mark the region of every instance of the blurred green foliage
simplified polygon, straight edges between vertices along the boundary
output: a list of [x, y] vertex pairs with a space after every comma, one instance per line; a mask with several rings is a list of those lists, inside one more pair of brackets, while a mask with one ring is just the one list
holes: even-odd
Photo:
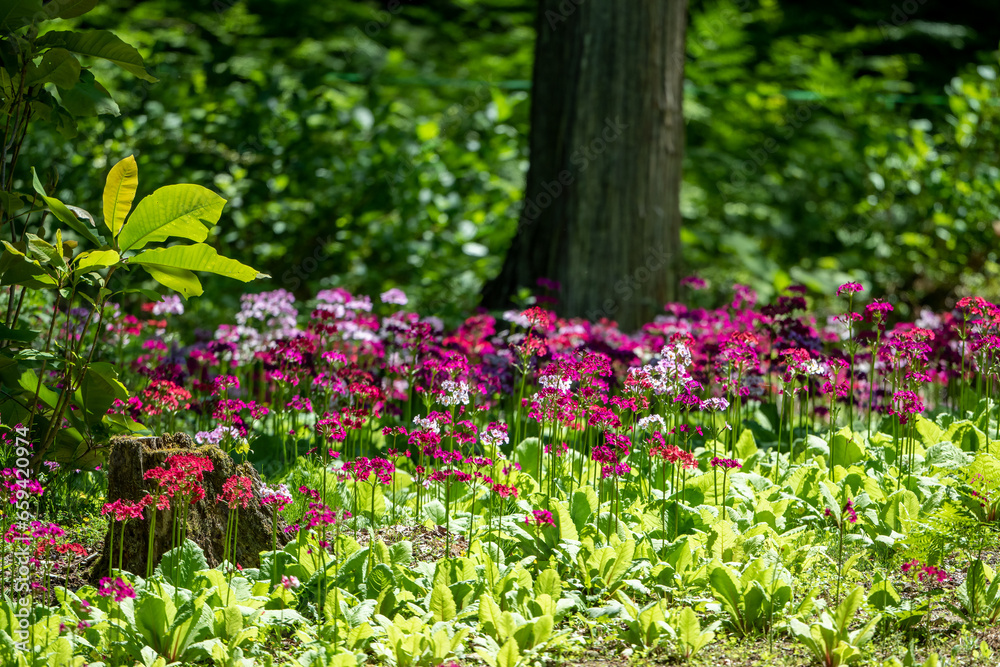
[[[135, 152], [147, 189], [182, 181], [208, 184], [227, 198], [232, 224], [221, 225], [220, 250], [274, 276], [262, 289], [284, 287], [304, 297], [337, 284], [372, 295], [394, 285], [405, 289], [421, 310], [453, 320], [470, 312], [483, 280], [497, 271], [516, 224], [527, 163], [528, 112], [536, 4], [526, 0], [400, 1], [327, 0], [318, 4], [271, 1], [108, 0], [81, 20], [86, 27], [110, 29], [139, 48], [158, 84], [135, 83], [96, 62], [93, 70], [119, 103], [121, 116], [101, 116], [69, 143], [54, 131], [36, 130], [21, 162], [60, 175], [58, 196], [75, 202], [92, 198], [111, 163]], [[775, 0], [693, 1], [688, 41], [683, 242], [687, 271], [708, 278], [717, 298], [735, 281], [752, 285], [765, 297], [795, 281], [827, 295], [849, 276], [906, 304], [944, 305], [957, 291], [985, 288], [999, 261], [993, 247], [997, 184], [995, 38], [974, 25], [981, 0], [951, 10], [915, 4], [910, 14], [889, 1], [813, 9]], [[210, 298], [191, 302], [210, 316], [239, 295], [207, 281]]]

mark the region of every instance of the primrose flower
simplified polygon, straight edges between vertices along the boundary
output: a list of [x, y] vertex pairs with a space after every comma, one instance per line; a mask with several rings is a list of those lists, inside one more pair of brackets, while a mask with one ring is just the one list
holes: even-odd
[[546, 510], [534, 510], [531, 515], [525, 515], [525, 523], [528, 525], [537, 525], [535, 526], [549, 525], [554, 526], [554, 520], [551, 512]]
[[246, 508], [253, 497], [252, 486], [252, 482], [249, 477], [237, 475], [234, 475], [224, 482], [222, 492], [218, 497], [218, 501], [227, 504], [230, 509], [234, 509], [238, 506]]
[[397, 288], [392, 288], [380, 294], [381, 302], [389, 304], [405, 306], [408, 302], [408, 298], [404, 292]]
[[283, 587], [287, 590], [297, 588], [300, 584], [299, 580], [296, 576], [291, 576], [283, 575], [281, 579], [281, 583]]
[[263, 506], [275, 505], [278, 511], [283, 511], [287, 505], [292, 504], [292, 498], [287, 484], [281, 484], [275, 487], [271, 487], [263, 486], [261, 496], [261, 502]]
[[115, 521], [120, 522], [126, 521], [132, 519], [143, 519], [143, 510], [146, 505], [146, 501], [142, 500], [135, 502], [126, 501], [124, 498], [117, 501], [106, 503], [101, 511], [102, 515], [112, 514]]
[[838, 287], [836, 294], [837, 296], [841, 296], [845, 294], [852, 295], [863, 291], [863, 287], [860, 283], [854, 282], [849, 282]]
[[107, 597], [114, 595], [116, 602], [120, 602], [126, 598], [136, 598], [135, 589], [120, 577], [116, 577], [113, 581], [110, 577], [104, 577], [99, 582], [98, 594], [102, 597]]
[[726, 470], [737, 468], [741, 468], [742, 464], [737, 460], [718, 457], [713, 457], [710, 462], [711, 466], [722, 468]]

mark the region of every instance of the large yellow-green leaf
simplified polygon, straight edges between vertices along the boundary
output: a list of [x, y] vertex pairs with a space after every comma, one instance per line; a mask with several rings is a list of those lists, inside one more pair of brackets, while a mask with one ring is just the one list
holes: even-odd
[[138, 169], [134, 157], [130, 155], [117, 163], [111, 170], [107, 178], [103, 196], [103, 212], [105, 224], [114, 236], [118, 235], [131, 208], [138, 185]]
[[152, 278], [161, 284], [181, 294], [185, 299], [194, 296], [199, 296], [204, 292], [200, 281], [194, 273], [185, 269], [177, 269], [155, 265], [146, 265], [142, 267], [149, 273]]
[[[210, 226], [218, 221], [226, 200], [217, 194], [201, 186], [190, 184], [179, 184], [162, 187], [140, 201], [125, 223], [118, 237], [119, 246], [122, 251], [142, 249], [147, 243], [164, 241], [169, 237], [180, 237], [200, 242], [207, 238]], [[207, 227], [202, 221], [209, 223]]]
[[140, 78], [153, 83], [158, 80], [146, 72], [142, 58], [137, 50], [107, 30], [89, 30], [87, 31], [55, 31], [47, 33], [38, 39], [36, 43], [37, 47], [62, 47], [77, 54], [100, 58], [111, 62]]
[[113, 250], [96, 250], [82, 253], [76, 258], [74, 272], [81, 273], [109, 267], [118, 263], [120, 259], [119, 254]]
[[206, 244], [195, 244], [148, 250], [134, 257], [129, 261], [148, 267], [166, 268], [213, 273], [246, 282], [253, 280], [259, 275], [256, 270], [235, 260], [220, 256], [214, 248]]

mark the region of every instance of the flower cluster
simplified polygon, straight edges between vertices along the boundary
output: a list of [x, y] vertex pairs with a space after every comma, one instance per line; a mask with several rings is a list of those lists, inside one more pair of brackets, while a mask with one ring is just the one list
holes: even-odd
[[99, 581], [98, 594], [102, 597], [114, 596], [116, 602], [120, 602], [127, 598], [135, 598], [136, 594], [134, 588], [120, 577], [116, 577], [113, 581], [110, 577], [104, 577]]
[[711, 466], [727, 470], [737, 468], [741, 468], [742, 464], [738, 460], [718, 457], [713, 457], [710, 462]]
[[922, 564], [919, 560], [914, 559], [903, 564], [901, 569], [903, 574], [915, 575], [917, 580], [921, 582], [926, 581], [940, 584], [945, 582], [950, 578], [944, 569], [929, 565]]
[[525, 523], [529, 525], [543, 526], [547, 525], [554, 526], [554, 520], [551, 512], [546, 510], [534, 510], [531, 515], [525, 515]]
[[223, 483], [223, 488], [218, 497], [218, 501], [227, 505], [230, 509], [234, 509], [239, 506], [245, 508], [249, 505], [249, 503], [253, 498], [252, 481], [248, 476], [234, 475]]

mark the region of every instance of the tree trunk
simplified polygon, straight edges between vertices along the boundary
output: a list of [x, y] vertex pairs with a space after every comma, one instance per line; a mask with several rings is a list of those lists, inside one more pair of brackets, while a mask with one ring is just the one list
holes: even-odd
[[680, 225], [679, 199], [683, 142], [683, 81], [687, 0], [651, 0], [647, 2], [621, 2], [617, 0], [541, 0], [537, 24], [537, 40], [533, 78], [530, 147], [531, 160], [518, 230], [500, 274], [484, 288], [484, 306], [506, 308], [520, 287], [535, 288], [538, 278], [549, 278], [562, 284], [557, 309], [563, 316], [616, 320], [624, 330], [635, 329], [661, 311], [664, 303], [676, 299], [679, 275]]

